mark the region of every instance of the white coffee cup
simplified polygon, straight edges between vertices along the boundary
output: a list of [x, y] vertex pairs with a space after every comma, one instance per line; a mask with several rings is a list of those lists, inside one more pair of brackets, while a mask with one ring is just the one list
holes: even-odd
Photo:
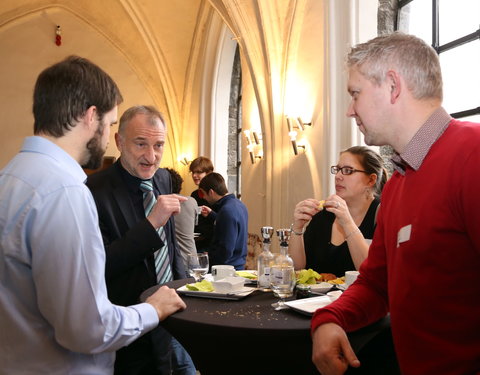
[[235, 270], [234, 266], [228, 265], [215, 265], [213, 266], [212, 267], [212, 276], [215, 281], [218, 280], [228, 277], [236, 276], [235, 275]]
[[359, 272], [357, 271], [348, 271], [346, 272], [345, 273], [345, 281], [346, 287], [350, 286], [357, 278], [359, 274]]

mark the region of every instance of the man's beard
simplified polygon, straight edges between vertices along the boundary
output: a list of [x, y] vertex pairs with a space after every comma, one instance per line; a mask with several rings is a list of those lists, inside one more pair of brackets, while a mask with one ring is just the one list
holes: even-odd
[[96, 169], [101, 166], [106, 149], [102, 149], [101, 145], [101, 141], [105, 124], [103, 121], [100, 121], [97, 130], [92, 138], [87, 142], [86, 146], [86, 150], [88, 154], [88, 159], [82, 166], [83, 168], [92, 169]]

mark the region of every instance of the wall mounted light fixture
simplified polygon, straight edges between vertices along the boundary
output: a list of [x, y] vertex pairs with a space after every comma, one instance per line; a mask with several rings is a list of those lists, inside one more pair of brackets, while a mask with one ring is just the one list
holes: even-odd
[[304, 123], [300, 117], [293, 118], [286, 115], [287, 124], [288, 128], [288, 133], [293, 149], [295, 155], [298, 155], [299, 150], [297, 149], [302, 148], [305, 153], [306, 145], [302, 142], [297, 142], [297, 138], [298, 134], [295, 128], [303, 132], [305, 130], [305, 126], [311, 126], [311, 123]]
[[183, 156], [179, 158], [178, 161], [185, 166], [189, 165], [191, 162], [192, 161], [188, 160], [186, 156]]
[[297, 126], [297, 127], [303, 131], [305, 130], [305, 126], [311, 126], [312, 124], [311, 122], [307, 123], [303, 122], [302, 118], [301, 117], [297, 117], [295, 118], [295, 122]]
[[261, 142], [262, 138], [260, 133], [254, 131], [246, 130], [245, 129], [244, 133], [246, 140], [246, 147], [249, 153], [250, 157], [251, 163], [254, 164], [256, 159], [263, 159], [263, 148]]

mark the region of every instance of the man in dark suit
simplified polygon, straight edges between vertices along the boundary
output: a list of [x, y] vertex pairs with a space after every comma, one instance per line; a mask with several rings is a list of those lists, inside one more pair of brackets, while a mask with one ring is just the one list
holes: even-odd
[[[109, 299], [114, 303], [126, 306], [138, 303], [141, 292], [158, 283], [186, 277], [185, 269], [176, 243], [173, 215], [179, 212], [181, 203], [185, 198], [171, 193], [171, 182], [169, 172], [158, 167], [162, 157], [166, 138], [166, 125], [162, 114], [152, 107], [146, 106], [137, 106], [128, 109], [120, 119], [119, 131], [115, 135], [116, 144], [121, 153], [120, 159], [110, 167], [89, 177], [87, 183], [93, 195], [98, 210], [100, 225], [106, 252], [106, 280]], [[195, 374], [193, 363], [183, 347], [162, 328], [158, 328], [145, 335], [130, 345], [118, 351], [115, 366], [115, 375], [150, 374], [170, 374], [171, 369], [176, 374]], [[156, 200], [151, 211], [146, 208], [144, 182], [149, 182]], [[155, 262], [164, 262], [161, 272], [156, 266]], [[159, 261], [157, 256], [160, 252], [165, 257]]]

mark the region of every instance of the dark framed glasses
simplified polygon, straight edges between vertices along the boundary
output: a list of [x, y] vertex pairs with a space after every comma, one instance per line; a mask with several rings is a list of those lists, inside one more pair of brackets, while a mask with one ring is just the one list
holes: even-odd
[[354, 169], [354, 168], [347, 166], [342, 167], [336, 166], [331, 166], [331, 170], [330, 168], [331, 174], [337, 175], [340, 170], [343, 175], [350, 175], [356, 172], [360, 172], [368, 174], [369, 173], [363, 170]]

